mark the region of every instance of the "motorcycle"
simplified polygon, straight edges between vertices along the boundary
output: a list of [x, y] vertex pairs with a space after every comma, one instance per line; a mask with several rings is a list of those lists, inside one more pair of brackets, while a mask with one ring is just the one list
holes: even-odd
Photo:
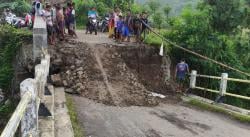
[[96, 36], [97, 34], [97, 32], [98, 22], [96, 18], [89, 18], [89, 22], [87, 26], [87, 30], [86, 33], [87, 35], [88, 31], [89, 31], [91, 35], [94, 31]]
[[100, 25], [100, 31], [103, 32], [108, 32], [108, 26], [110, 18], [106, 16], [101, 22]]
[[17, 28], [21, 28], [26, 27], [26, 23], [24, 19], [22, 18], [16, 18], [16, 20], [13, 25], [13, 26]]
[[10, 25], [14, 25], [16, 23], [17, 19], [16, 15], [12, 14], [8, 14], [10, 15], [5, 16], [5, 22]]

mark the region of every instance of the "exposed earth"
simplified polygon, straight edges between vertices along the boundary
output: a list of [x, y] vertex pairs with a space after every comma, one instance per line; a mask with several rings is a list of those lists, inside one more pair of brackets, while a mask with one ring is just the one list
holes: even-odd
[[[96, 35], [85, 35], [83, 31], [78, 31], [78, 39], [72, 40], [62, 43], [57, 47], [53, 47], [51, 51], [52, 57], [53, 74], [51, 79], [55, 85], [65, 87], [67, 92], [71, 94], [77, 109], [78, 117], [86, 136], [89, 137], [195, 137], [246, 137], [250, 136], [250, 126], [239, 123], [223, 116], [205, 111], [201, 111], [187, 106], [182, 102], [175, 93], [174, 84], [170, 79], [170, 69], [171, 63], [169, 57], [161, 57], [158, 55], [159, 51], [156, 47], [142, 46], [132, 44], [128, 45], [115, 43], [104, 34]], [[152, 96], [152, 92], [161, 93], [167, 97], [163, 99]]]

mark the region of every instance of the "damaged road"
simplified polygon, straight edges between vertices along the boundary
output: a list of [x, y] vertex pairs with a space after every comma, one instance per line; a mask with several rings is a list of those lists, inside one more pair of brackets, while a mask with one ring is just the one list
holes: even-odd
[[[85, 35], [82, 31], [78, 33], [79, 39], [63, 43], [59, 47], [55, 47], [51, 50], [52, 60], [52, 65], [55, 71], [51, 78], [52, 82], [57, 86], [63, 86], [73, 99], [77, 110], [78, 118], [87, 137], [196, 137], [246, 137], [250, 136], [250, 127], [213, 113], [199, 110], [185, 106], [175, 94], [173, 84], [170, 80], [170, 59], [158, 56], [159, 51], [157, 48], [146, 46], [117, 46], [104, 35], [93, 36]], [[151, 95], [152, 92], [159, 93], [167, 96], [164, 100]]]

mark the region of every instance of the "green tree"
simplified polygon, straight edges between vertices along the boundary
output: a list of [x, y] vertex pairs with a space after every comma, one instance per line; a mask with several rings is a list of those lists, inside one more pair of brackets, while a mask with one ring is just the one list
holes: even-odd
[[240, 0], [204, 0], [204, 4], [205, 6], [209, 5], [210, 6], [211, 24], [214, 29], [220, 32], [226, 33], [231, 32], [241, 24], [244, 16], [244, 12], [242, 11], [241, 2]]
[[164, 17], [163, 16], [162, 12], [156, 12], [153, 16], [154, 25], [160, 30], [162, 27]]
[[19, 16], [23, 16], [23, 14], [28, 12], [31, 10], [31, 6], [30, 3], [26, 2], [28, 1], [22, 0], [13, 0], [7, 1], [8, 0], [1, 2], [0, 5], [0, 9], [3, 10], [5, 8], [10, 8], [13, 12], [14, 13], [18, 15]]
[[168, 4], [164, 6], [166, 7], [163, 8], [163, 11], [167, 19], [169, 18], [170, 10], [171, 12], [171, 8]]
[[147, 3], [147, 4], [149, 7], [152, 13], [155, 14], [158, 10], [160, 8], [160, 4], [159, 0], [149, 0]]

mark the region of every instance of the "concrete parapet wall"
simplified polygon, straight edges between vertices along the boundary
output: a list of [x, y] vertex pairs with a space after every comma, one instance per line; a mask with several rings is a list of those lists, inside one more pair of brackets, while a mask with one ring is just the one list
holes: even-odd
[[33, 29], [33, 60], [36, 61], [36, 60], [41, 58], [41, 53], [42, 49], [47, 49], [48, 45], [47, 40], [47, 29], [45, 20], [40, 16], [37, 16], [36, 15], [34, 24]]
[[34, 137], [38, 137], [39, 133], [38, 128], [38, 109], [40, 104], [40, 100], [44, 99], [44, 95], [45, 87], [47, 82], [47, 78], [49, 74], [50, 60], [50, 55], [48, 54], [47, 47], [48, 47], [47, 40], [47, 32], [46, 23], [42, 17], [38, 16], [36, 16], [33, 31], [33, 57], [34, 61], [41, 59], [39, 64], [35, 66], [35, 79], [29, 78], [20, 83], [21, 100], [17, 108], [13, 114], [7, 125], [2, 133], [0, 137], [13, 137], [18, 127], [20, 122], [21, 122], [21, 136], [24, 137], [30, 136]]
[[27, 79], [22, 82], [20, 87], [21, 93], [21, 95], [23, 95], [27, 92], [30, 92], [32, 96], [32, 98], [28, 105], [25, 114], [24, 112], [24, 116], [21, 121], [21, 132], [23, 137], [25, 137], [30, 134], [31, 134], [35, 137], [36, 136], [38, 136], [38, 108], [39, 100], [44, 98], [43, 97], [45, 88], [47, 82], [47, 78], [49, 74], [50, 60], [50, 56], [47, 54], [45, 54], [42, 59], [40, 64], [36, 65], [35, 70], [35, 78], [33, 79]]
[[[25, 80], [20, 84], [21, 100], [17, 108], [13, 114], [11, 118], [1, 135], [1, 137], [10, 137], [14, 136], [15, 133], [20, 122], [21, 120], [21, 136], [24, 137], [30, 136], [35, 137], [37, 137], [39, 132], [38, 131], [38, 110], [40, 98], [43, 98], [45, 86], [46, 85], [47, 77], [49, 74], [50, 60], [50, 56], [51, 55], [45, 54], [42, 59], [40, 64], [35, 67], [35, 77], [34, 79], [30, 78]], [[39, 93], [42, 95], [38, 96], [38, 94]]]

